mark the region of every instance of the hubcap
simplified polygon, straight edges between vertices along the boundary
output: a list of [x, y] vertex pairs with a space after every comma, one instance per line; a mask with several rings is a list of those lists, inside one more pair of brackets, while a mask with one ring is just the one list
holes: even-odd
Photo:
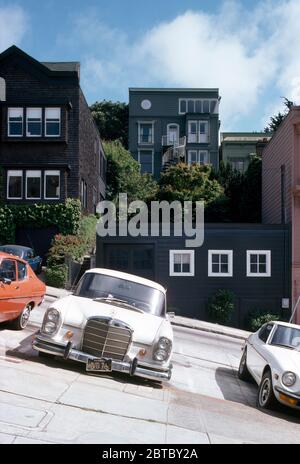
[[269, 398], [270, 393], [271, 389], [271, 383], [269, 378], [266, 378], [263, 383], [260, 390], [259, 399], [261, 401], [259, 401], [262, 406], [265, 406]]
[[23, 312], [22, 314], [21, 321], [21, 327], [24, 328], [25, 328], [29, 320], [30, 314], [30, 308], [26, 307]]

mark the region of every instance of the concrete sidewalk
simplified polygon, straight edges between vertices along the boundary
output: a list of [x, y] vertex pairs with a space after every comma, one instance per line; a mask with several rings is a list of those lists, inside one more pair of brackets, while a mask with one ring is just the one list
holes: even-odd
[[[251, 333], [246, 331], [213, 323], [208, 322], [179, 316], [175, 316], [171, 321], [172, 325], [194, 329], [211, 333], [223, 335], [238, 339], [245, 340], [248, 338]], [[46, 296], [56, 298], [61, 298], [68, 295], [73, 293], [64, 289], [60, 289], [48, 286], [46, 288]]]

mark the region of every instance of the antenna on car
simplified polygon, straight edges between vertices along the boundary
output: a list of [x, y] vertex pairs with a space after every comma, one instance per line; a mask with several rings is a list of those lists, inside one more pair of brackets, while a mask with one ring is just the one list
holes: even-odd
[[289, 323], [293, 323], [293, 320], [298, 306], [300, 301], [300, 295], [299, 295], [295, 305], [294, 307], [290, 318]]

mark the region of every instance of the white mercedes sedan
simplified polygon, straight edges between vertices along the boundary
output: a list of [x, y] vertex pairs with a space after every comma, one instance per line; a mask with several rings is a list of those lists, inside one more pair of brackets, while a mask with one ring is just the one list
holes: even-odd
[[88, 271], [84, 274], [78, 285], [74, 294], [55, 301], [46, 311], [41, 328], [34, 340], [33, 347], [42, 356], [50, 357], [57, 356], [81, 362], [86, 364], [86, 370], [90, 372], [104, 372], [117, 371], [158, 381], [171, 379], [172, 367], [171, 360], [173, 340], [173, 333], [170, 319], [173, 314], [166, 312], [166, 290], [159, 284], [153, 281], [129, 274], [113, 270], [96, 268]]
[[293, 408], [300, 409], [300, 326], [298, 325], [276, 321], [265, 323], [257, 332], [256, 332], [248, 338], [244, 346], [238, 372], [239, 379], [248, 380], [252, 377], [259, 386], [257, 398], [257, 406], [263, 408], [271, 408], [276, 405], [277, 401]]

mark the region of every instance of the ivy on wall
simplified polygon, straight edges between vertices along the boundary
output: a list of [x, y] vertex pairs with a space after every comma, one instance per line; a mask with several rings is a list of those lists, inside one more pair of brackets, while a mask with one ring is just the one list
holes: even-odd
[[15, 239], [15, 232], [17, 227], [26, 227], [43, 228], [55, 225], [61, 234], [65, 235], [72, 234], [76, 234], [79, 228], [81, 216], [81, 205], [79, 200], [71, 199], [67, 199], [65, 203], [53, 204], [13, 205], [7, 205], [0, 206], [0, 243], [14, 243]]

